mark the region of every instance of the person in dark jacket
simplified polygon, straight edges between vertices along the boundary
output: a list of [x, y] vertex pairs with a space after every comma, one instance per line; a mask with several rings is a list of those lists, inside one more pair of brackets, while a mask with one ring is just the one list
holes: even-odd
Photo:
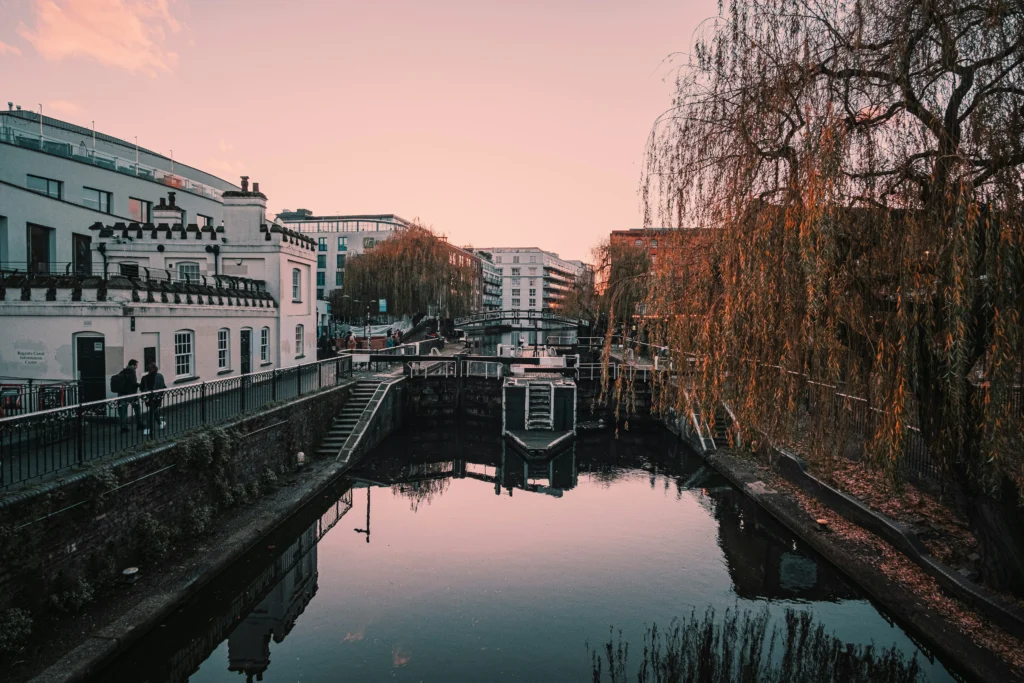
[[[139, 386], [137, 373], [138, 361], [132, 358], [121, 372], [121, 384], [120, 389], [117, 393], [119, 397], [136, 396]], [[138, 398], [131, 398], [118, 402], [118, 410], [121, 432], [128, 432], [127, 420], [129, 403], [132, 408], [132, 412], [137, 428], [143, 429], [142, 412]]]
[[156, 363], [150, 363], [147, 369], [148, 371], [139, 384], [142, 391], [151, 393], [145, 398], [148, 409], [148, 427], [144, 429], [144, 435], [148, 435], [154, 430], [158, 428], [162, 430], [166, 427], [166, 423], [162, 418], [160, 411], [161, 405], [164, 397], [163, 393], [152, 393], [166, 388], [165, 380], [158, 370]]

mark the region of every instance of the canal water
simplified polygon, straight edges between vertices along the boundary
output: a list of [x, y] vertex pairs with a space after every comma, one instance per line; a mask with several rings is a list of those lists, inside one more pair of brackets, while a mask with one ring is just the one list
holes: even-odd
[[[592, 681], [595, 654], [608, 681], [607, 647], [629, 646], [627, 659], [613, 657], [633, 681], [643, 659], [644, 636], [655, 623], [663, 634], [676, 619], [703, 618], [711, 607], [719, 624], [727, 613], [759, 615], [784, 631], [787, 610], [808, 615], [843, 644], [875, 645], [875, 654], [893, 647], [906, 664], [916, 657], [920, 681], [954, 681], [944, 666], [838, 574], [666, 432], [586, 435], [554, 462], [536, 464], [522, 461], [494, 435], [454, 428], [394, 436], [373, 452], [356, 471], [324, 493], [97, 677], [104, 681], [268, 681], [324, 683], [339, 681]], [[780, 660], [783, 646], [767, 659]]]

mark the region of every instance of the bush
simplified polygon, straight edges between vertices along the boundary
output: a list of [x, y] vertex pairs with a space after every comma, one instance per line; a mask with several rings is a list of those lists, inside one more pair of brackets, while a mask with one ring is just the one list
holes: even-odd
[[182, 526], [182, 530], [186, 536], [192, 537], [199, 536], [209, 529], [214, 516], [214, 508], [195, 500], [190, 502]]
[[85, 579], [80, 577], [74, 581], [61, 574], [48, 599], [50, 606], [59, 612], [67, 614], [76, 613], [95, 599], [95, 592], [93, 588]]
[[151, 515], [147, 513], [140, 516], [137, 522], [135, 531], [136, 549], [143, 562], [155, 561], [161, 559], [169, 552], [171, 545], [171, 532], [169, 528], [159, 522]]
[[29, 613], [25, 610], [17, 608], [13, 608], [0, 613], [0, 659], [8, 658], [18, 654], [23, 650], [32, 631], [32, 619]]

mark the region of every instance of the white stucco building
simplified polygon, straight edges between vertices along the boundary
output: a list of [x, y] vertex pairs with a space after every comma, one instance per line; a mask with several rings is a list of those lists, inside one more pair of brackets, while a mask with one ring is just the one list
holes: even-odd
[[266, 219], [266, 197], [243, 179], [242, 188], [221, 193], [223, 226], [182, 224], [187, 211], [177, 203], [178, 192], [170, 192], [153, 206], [151, 222], [97, 221], [85, 226], [73, 224], [61, 227], [90, 237], [92, 273], [47, 273], [0, 269], [0, 378], [6, 383], [25, 380], [56, 382], [78, 380], [80, 401], [97, 400], [109, 395], [108, 378], [133, 358], [141, 363], [156, 362], [169, 385], [192, 383], [310, 362], [316, 360], [315, 240]]
[[492, 255], [493, 263], [501, 279], [501, 310], [549, 310], [556, 309], [576, 276], [584, 272], [587, 267], [582, 261], [561, 259], [557, 254], [534, 247], [497, 247], [477, 249]]
[[8, 104], [8, 110], [0, 110], [0, 268], [37, 272], [91, 272], [96, 264], [91, 261], [93, 234], [86, 228], [96, 222], [151, 222], [153, 208], [169, 189], [176, 191], [183, 224], [195, 224], [200, 227], [221, 225], [223, 217], [222, 192], [239, 189], [234, 184], [122, 139], [33, 112], [25, 111]]

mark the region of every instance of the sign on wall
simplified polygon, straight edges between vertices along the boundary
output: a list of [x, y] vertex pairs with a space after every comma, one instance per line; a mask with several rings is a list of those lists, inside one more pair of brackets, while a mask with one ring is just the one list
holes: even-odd
[[386, 299], [380, 299], [379, 302], [379, 312], [382, 313], [388, 312], [387, 311]]

